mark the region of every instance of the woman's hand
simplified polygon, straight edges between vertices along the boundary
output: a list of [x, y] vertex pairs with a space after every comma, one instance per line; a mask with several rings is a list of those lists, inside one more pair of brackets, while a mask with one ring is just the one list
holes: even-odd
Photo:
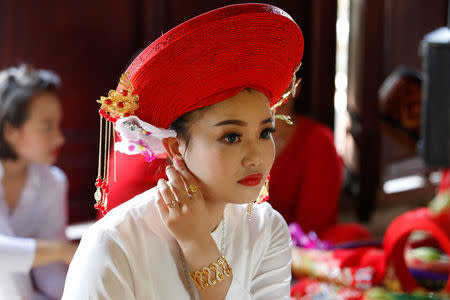
[[187, 168], [183, 160], [179, 157], [174, 157], [174, 166], [167, 166], [166, 171], [169, 181], [160, 178], [158, 184], [157, 203], [161, 217], [170, 232], [180, 245], [182, 249], [194, 247], [202, 247], [210, 244], [212, 239], [210, 235], [205, 201], [201, 192], [198, 188], [198, 183], [193, 174]]
[[[215, 261], [222, 255], [219, 251], [209, 231], [208, 216], [205, 200], [201, 192], [198, 188], [198, 183], [194, 176], [187, 168], [183, 160], [179, 157], [174, 157], [174, 167], [169, 166], [165, 169], [169, 180], [160, 179], [158, 183], [157, 203], [161, 217], [172, 235], [178, 242], [183, 253], [190, 271], [196, 271], [208, 266]], [[215, 286], [200, 290], [202, 299], [224, 299], [232, 280], [233, 274], [222, 281], [218, 282]]]
[[71, 261], [79, 244], [66, 241], [56, 240], [36, 240], [36, 250], [34, 259], [33, 263], [33, 267], [36, 267], [44, 265], [55, 262], [63, 262], [68, 265]]

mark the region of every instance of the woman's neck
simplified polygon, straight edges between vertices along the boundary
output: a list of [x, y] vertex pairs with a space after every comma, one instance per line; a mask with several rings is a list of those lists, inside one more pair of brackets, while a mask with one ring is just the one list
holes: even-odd
[[6, 178], [11, 179], [23, 177], [26, 175], [29, 162], [19, 159], [17, 160], [2, 160], [3, 171], [4, 171], [3, 177]]
[[210, 232], [214, 231], [222, 220], [224, 211], [226, 204], [227, 203], [210, 201], [206, 200], [206, 204], [208, 212], [208, 217], [207, 215], [209, 227]]

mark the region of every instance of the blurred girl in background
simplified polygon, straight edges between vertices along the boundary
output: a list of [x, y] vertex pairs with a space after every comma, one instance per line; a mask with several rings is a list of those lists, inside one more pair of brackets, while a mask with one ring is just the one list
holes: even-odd
[[0, 72], [0, 205], [0, 299], [60, 299], [67, 270], [66, 264], [70, 262], [76, 247], [65, 240], [65, 229], [67, 218], [66, 208], [67, 180], [62, 170], [53, 165], [64, 142], [64, 138], [60, 129], [62, 114], [61, 103], [56, 93], [60, 82], [59, 77], [52, 72], [44, 70], [33, 70], [24, 65], [19, 67], [13, 67]]

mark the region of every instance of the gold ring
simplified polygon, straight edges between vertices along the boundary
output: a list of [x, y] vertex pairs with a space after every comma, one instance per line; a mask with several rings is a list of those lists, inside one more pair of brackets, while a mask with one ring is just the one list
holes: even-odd
[[177, 202], [178, 201], [172, 200], [171, 202], [167, 203], [167, 206], [170, 208], [174, 208], [176, 206]]
[[193, 184], [191, 185], [189, 185], [188, 190], [188, 192], [192, 194], [192, 193], [196, 193], [199, 189], [199, 187], [197, 185]]

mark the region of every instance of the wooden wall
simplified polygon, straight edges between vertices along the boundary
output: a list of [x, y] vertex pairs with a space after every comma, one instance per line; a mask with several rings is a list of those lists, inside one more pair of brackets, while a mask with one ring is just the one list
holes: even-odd
[[419, 44], [425, 34], [441, 26], [446, 26], [448, 0], [350, 0], [350, 25], [348, 87], [348, 111], [350, 118], [350, 123], [347, 132], [347, 145], [345, 163], [350, 172], [352, 180], [352, 193], [356, 201], [358, 218], [362, 221], [368, 221], [376, 205], [382, 163], [378, 109], [378, 91], [383, 81], [397, 66], [402, 65], [417, 71], [421, 71], [421, 60], [418, 52]]
[[[95, 1], [81, 0], [40, 0], [1, 0], [0, 5], [0, 69], [21, 63], [29, 63], [35, 67], [52, 69], [62, 76], [63, 83], [60, 95], [64, 103], [64, 113], [63, 130], [66, 137], [66, 143], [62, 150], [58, 164], [68, 175], [70, 186], [70, 223], [94, 218], [93, 197], [97, 165], [98, 125], [97, 104], [95, 100], [115, 87], [121, 74], [138, 52], [161, 34], [176, 25], [194, 16], [214, 8], [245, 1], [203, 0], [193, 1], [171, 0], [99, 0]], [[325, 0], [267, 1], [289, 12], [303, 30], [305, 37], [305, 57], [301, 71], [305, 84], [302, 92], [314, 117], [332, 126], [333, 119], [336, 1]]]

